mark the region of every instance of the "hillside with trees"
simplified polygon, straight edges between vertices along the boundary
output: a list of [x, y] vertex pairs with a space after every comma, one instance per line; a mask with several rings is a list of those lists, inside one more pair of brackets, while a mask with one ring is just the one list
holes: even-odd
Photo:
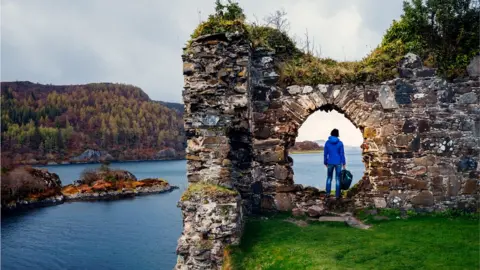
[[306, 152], [318, 152], [323, 151], [324, 147], [320, 145], [313, 141], [299, 141], [294, 143], [294, 146], [289, 150], [293, 153]]
[[[2, 165], [25, 163], [30, 164], [91, 161], [91, 155], [101, 155], [103, 159], [116, 160], [141, 160], [183, 158], [185, 145], [182, 116], [183, 110], [170, 108], [160, 102], [150, 100], [147, 94], [137, 87], [123, 84], [101, 83], [61, 86], [36, 84], [29, 82], [1, 82], [1, 125]], [[175, 108], [180, 108], [182, 104], [177, 104]]]

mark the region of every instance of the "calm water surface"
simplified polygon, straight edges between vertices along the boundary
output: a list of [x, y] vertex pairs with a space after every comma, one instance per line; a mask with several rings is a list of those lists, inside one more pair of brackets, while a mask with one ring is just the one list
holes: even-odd
[[[151, 177], [160, 177], [181, 188], [168, 193], [107, 202], [77, 202], [36, 209], [1, 218], [1, 270], [27, 270], [86, 269], [90, 270], [103, 269], [139, 270], [148, 269], [172, 269], [176, 261], [175, 251], [178, 238], [182, 230], [181, 211], [175, 206], [186, 186], [186, 161], [155, 161], [153, 162], [138, 162], [112, 163], [111, 167], [124, 169], [130, 171], [139, 179]], [[322, 154], [299, 154], [294, 156], [295, 182], [324, 189], [326, 174]], [[57, 173], [65, 185], [78, 179], [83, 169], [99, 167], [98, 164], [45, 166], [49, 171]], [[360, 179], [363, 169], [360, 152], [347, 152], [348, 167], [352, 172], [356, 180]]]
[[[323, 164], [323, 153], [314, 153], [310, 154], [300, 154], [292, 155], [294, 162], [294, 179], [295, 183], [311, 186], [325, 190], [327, 171], [326, 167]], [[365, 167], [362, 161], [361, 149], [355, 150], [346, 150], [345, 153], [347, 165], [347, 169], [352, 173], [353, 177], [352, 185], [358, 182], [362, 177], [364, 173]], [[334, 182], [332, 182], [332, 189], [335, 188]]]

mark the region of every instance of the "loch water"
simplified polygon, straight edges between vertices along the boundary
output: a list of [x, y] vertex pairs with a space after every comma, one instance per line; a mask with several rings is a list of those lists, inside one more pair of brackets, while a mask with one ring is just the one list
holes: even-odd
[[[153, 161], [112, 163], [111, 167], [131, 171], [138, 179], [159, 177], [180, 188], [171, 192], [113, 201], [91, 202], [70, 202], [59, 205], [30, 210], [2, 217], [1, 222], [1, 270], [8, 270], [71, 270], [97, 270], [110, 269], [121, 270], [172, 269], [176, 262], [175, 248], [182, 229], [181, 211], [175, 206], [187, 185], [185, 160], [176, 161]], [[323, 164], [323, 153], [318, 153], [292, 155], [294, 163], [295, 182], [325, 189], [326, 170]], [[57, 173], [64, 184], [68, 184], [79, 178], [83, 169], [100, 167], [100, 164], [79, 164], [75, 165], [43, 166], [51, 172]], [[364, 167], [359, 149], [346, 151], [348, 169], [354, 174], [354, 184], [363, 176]]]

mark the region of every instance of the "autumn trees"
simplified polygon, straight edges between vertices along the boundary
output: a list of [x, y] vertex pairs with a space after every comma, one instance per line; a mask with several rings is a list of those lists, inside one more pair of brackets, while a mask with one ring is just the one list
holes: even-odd
[[180, 150], [184, 149], [183, 125], [181, 112], [170, 109], [158, 102], [151, 101], [142, 90], [134, 86], [119, 84], [96, 84], [65, 86], [57, 86], [43, 85], [21, 82], [2, 83], [1, 114], [2, 150], [7, 152], [26, 153], [33, 153], [37, 159], [46, 154], [70, 156], [80, 153], [88, 148], [115, 152], [136, 149], [143, 149], [153, 152], [166, 148]]

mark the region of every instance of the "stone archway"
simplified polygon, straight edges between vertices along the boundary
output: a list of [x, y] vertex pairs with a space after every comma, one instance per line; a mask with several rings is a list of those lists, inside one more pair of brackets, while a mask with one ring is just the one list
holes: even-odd
[[[377, 175], [371, 175], [373, 160], [378, 160], [382, 153], [375, 143], [375, 139], [381, 122], [385, 117], [381, 102], [374, 98], [368, 87], [351, 85], [328, 85], [304, 86], [292, 85], [270, 96], [269, 102], [279, 101], [279, 106], [265, 110], [261, 113], [266, 117], [255, 117], [256, 113], [254, 110], [254, 151], [259, 170], [266, 174], [266, 182], [272, 182], [266, 185], [275, 189], [270, 189], [271, 195], [265, 192], [263, 207], [282, 210], [291, 210], [298, 199], [294, 194], [299, 191], [293, 180], [292, 160], [288, 155], [289, 148], [293, 146], [300, 127], [309, 116], [319, 110], [329, 111], [336, 110], [344, 114], [346, 118], [350, 120], [352, 124], [360, 129], [364, 136], [364, 147], [362, 155], [367, 167], [360, 184], [369, 183], [371, 178]], [[276, 160], [270, 159], [272, 151], [277, 154]], [[268, 143], [269, 149], [263, 146]], [[385, 164], [376, 164], [380, 167]]]

